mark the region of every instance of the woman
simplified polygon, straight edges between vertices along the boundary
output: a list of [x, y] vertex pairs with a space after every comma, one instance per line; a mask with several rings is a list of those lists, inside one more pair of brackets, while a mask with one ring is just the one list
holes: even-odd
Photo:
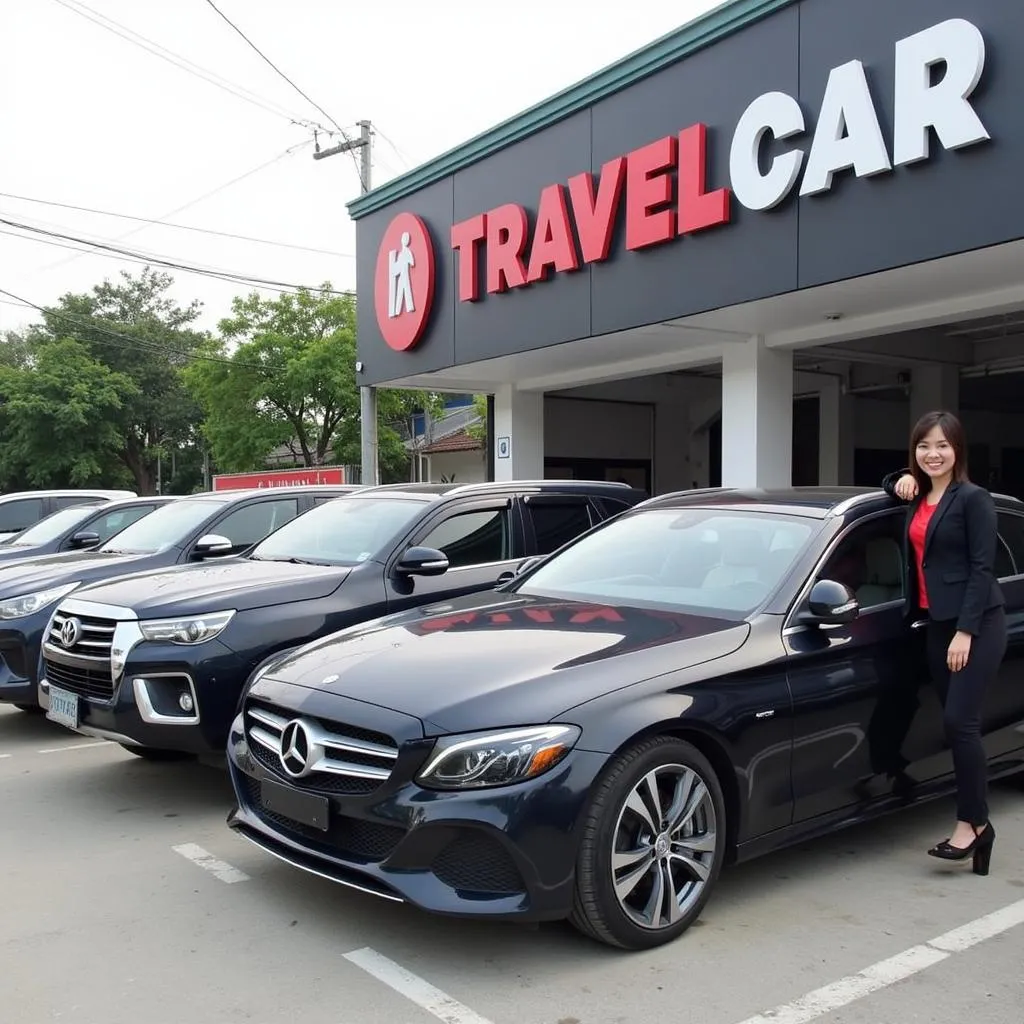
[[882, 486], [891, 495], [909, 503], [906, 533], [911, 605], [928, 615], [927, 650], [930, 673], [943, 702], [946, 736], [952, 750], [957, 790], [957, 823], [952, 835], [927, 852], [943, 860], [972, 860], [974, 873], [987, 876], [995, 834], [987, 813], [987, 761], [981, 738], [981, 709], [987, 684], [997, 674], [1008, 643], [1002, 595], [993, 573], [997, 539], [996, 507], [988, 491], [968, 480], [966, 439], [959, 420], [950, 412], [938, 411], [925, 414], [913, 428], [910, 446], [911, 469], [887, 475]]

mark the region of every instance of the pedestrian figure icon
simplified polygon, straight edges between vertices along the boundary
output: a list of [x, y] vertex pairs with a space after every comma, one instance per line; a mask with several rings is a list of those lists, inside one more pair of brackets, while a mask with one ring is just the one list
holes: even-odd
[[397, 250], [390, 250], [388, 254], [389, 294], [388, 316], [392, 318], [399, 316], [403, 310], [409, 314], [415, 311], [411, 280], [411, 269], [416, 265], [415, 257], [410, 247], [411, 239], [410, 234], [407, 230], [401, 234], [401, 247]]

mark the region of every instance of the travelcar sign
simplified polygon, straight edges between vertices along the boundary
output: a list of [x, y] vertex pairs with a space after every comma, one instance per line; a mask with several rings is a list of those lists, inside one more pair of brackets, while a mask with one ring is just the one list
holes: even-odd
[[[966, 19], [952, 18], [896, 42], [894, 50], [894, 104], [891, 136], [886, 138], [862, 61], [853, 60], [831, 69], [817, 116], [810, 122], [796, 97], [780, 91], [762, 93], [749, 104], [732, 130], [728, 184], [709, 181], [708, 126], [698, 122], [605, 162], [598, 175], [584, 172], [541, 189], [532, 230], [525, 206], [510, 202], [454, 223], [449, 240], [455, 254], [458, 300], [468, 302], [528, 286], [609, 258], [616, 223], [624, 207], [624, 248], [637, 251], [729, 224], [734, 202], [751, 211], [770, 211], [795, 193], [807, 198], [831, 192], [834, 175], [851, 170], [856, 178], [878, 177], [929, 158], [933, 136], [945, 150], [957, 150], [988, 141], [991, 135], [969, 99], [982, 78], [985, 62], [985, 41], [979, 29]], [[378, 267], [379, 306], [388, 293], [384, 264]], [[418, 341], [423, 321], [406, 312]], [[784, 145], [771, 157], [765, 151], [771, 139]], [[414, 299], [415, 284], [406, 284], [406, 294]], [[394, 278], [409, 271], [397, 263]], [[394, 260], [397, 248], [382, 246]], [[388, 308], [394, 318], [400, 315], [393, 302]]]
[[217, 491], [294, 486], [304, 486], [326, 484], [342, 484], [346, 483], [344, 466], [333, 467], [313, 467], [275, 471], [233, 474], [215, 474], [212, 479], [212, 490]]

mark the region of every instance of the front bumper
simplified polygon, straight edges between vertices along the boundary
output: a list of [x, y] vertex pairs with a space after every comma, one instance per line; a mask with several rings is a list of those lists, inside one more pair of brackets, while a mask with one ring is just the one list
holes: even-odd
[[[266, 755], [255, 757], [246, 740], [241, 715], [234, 721], [228, 741], [228, 763], [238, 805], [228, 815], [228, 826], [259, 847], [294, 866], [357, 890], [440, 914], [531, 921], [564, 919], [572, 909], [579, 823], [593, 781], [606, 764], [607, 755], [576, 749], [549, 774], [519, 785], [478, 791], [442, 792], [421, 788], [413, 779], [432, 748], [432, 740], [416, 739], [404, 741], [390, 778], [368, 793], [341, 793], [308, 785], [298, 788], [283, 772], [270, 769]], [[327, 828], [305, 825], [263, 805], [263, 782], [327, 799]]]
[[48, 612], [15, 620], [0, 629], [0, 702], [23, 705], [37, 705], [38, 671], [40, 648], [48, 619]]
[[[217, 640], [213, 640], [188, 652], [197, 660], [187, 661], [181, 647], [148, 643], [128, 656], [121, 679], [112, 687], [112, 696], [100, 698], [77, 691], [78, 721], [72, 728], [81, 734], [129, 745], [178, 751], [198, 755], [222, 755], [235, 706], [246, 677], [246, 668], [239, 657]], [[62, 678], [49, 679], [45, 660], [38, 689], [40, 705], [49, 711], [51, 683], [65, 689]], [[187, 710], [178, 703], [181, 696], [187, 696], [192, 705]], [[74, 685], [66, 687], [71, 692], [76, 692]]]

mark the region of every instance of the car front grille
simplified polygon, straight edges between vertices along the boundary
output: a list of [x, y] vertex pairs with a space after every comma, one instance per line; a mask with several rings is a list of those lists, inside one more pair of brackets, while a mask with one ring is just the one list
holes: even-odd
[[[252, 757], [267, 769], [299, 789], [341, 794], [364, 795], [372, 792], [389, 779], [398, 755], [398, 746], [390, 736], [355, 726], [285, 713], [281, 709], [251, 700], [245, 707], [245, 734]], [[305, 774], [294, 774], [299, 764], [289, 762], [292, 770], [287, 770], [282, 759], [282, 738], [286, 729], [293, 721], [301, 724], [309, 767]]]
[[57, 663], [48, 658], [44, 658], [45, 674], [48, 683], [85, 697], [108, 701], [113, 697], [114, 686], [109, 667], [88, 668]]
[[[58, 609], [53, 618], [44, 646], [44, 660], [47, 680], [54, 685], [89, 698], [108, 700], [113, 697], [114, 685], [111, 670], [111, 650], [117, 623], [113, 620], [85, 615], [77, 615]], [[69, 620], [77, 620], [78, 626], [74, 630], [75, 639], [69, 646], [64, 643], [64, 629]]]

